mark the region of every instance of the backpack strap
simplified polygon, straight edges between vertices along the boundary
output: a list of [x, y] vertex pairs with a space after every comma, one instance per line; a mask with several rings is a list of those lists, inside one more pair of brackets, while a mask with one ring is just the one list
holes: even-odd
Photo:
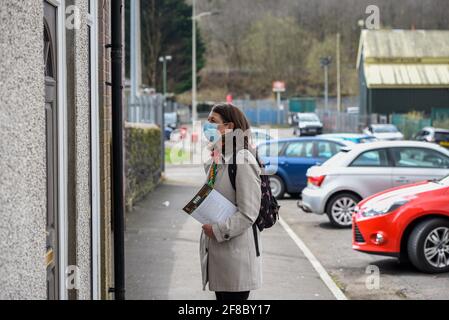
[[236, 138], [234, 135], [233, 140], [233, 155], [232, 162], [233, 163], [229, 164], [228, 171], [228, 173], [230, 180], [232, 186], [235, 191], [236, 189], [236, 180], [237, 168], [236, 159], [237, 155], [236, 154]]
[[[228, 164], [228, 173], [231, 184], [234, 190], [236, 190], [236, 177], [237, 171], [236, 154], [236, 137], [233, 137], [233, 160], [231, 164]], [[260, 256], [260, 252], [258, 239], [257, 230], [257, 225], [255, 222], [252, 227], [253, 231], [254, 238], [256, 251], [256, 256], [258, 257]], [[256, 159], [260, 167], [261, 165], [256, 155]]]

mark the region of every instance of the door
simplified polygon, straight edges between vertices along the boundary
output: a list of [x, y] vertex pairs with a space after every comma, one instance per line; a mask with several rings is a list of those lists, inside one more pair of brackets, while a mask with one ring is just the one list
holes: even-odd
[[347, 186], [349, 186], [363, 198], [367, 197], [379, 192], [383, 191], [392, 187], [392, 169], [388, 154], [386, 149], [376, 149], [372, 150], [367, 150], [356, 156], [349, 166], [345, 168], [343, 173], [346, 179], [347, 176]]
[[394, 163], [393, 174], [393, 186], [399, 186], [422, 181], [442, 178], [449, 173], [449, 157], [435, 150], [424, 148], [402, 147], [400, 148], [392, 148], [390, 149]]
[[306, 187], [307, 183], [306, 173], [309, 168], [319, 163], [319, 159], [314, 156], [314, 142], [310, 140], [291, 142], [285, 146], [285, 148], [279, 159], [279, 167], [282, 168], [286, 176], [286, 187], [288, 192], [297, 193], [301, 192]]
[[47, 190], [46, 245], [47, 249], [46, 256], [47, 278], [47, 299], [52, 300], [59, 299], [59, 270], [58, 265], [59, 253], [58, 234], [59, 236], [58, 223], [58, 139], [57, 134], [58, 130], [57, 123], [58, 116], [57, 99], [57, 81], [56, 58], [57, 54], [56, 41], [56, 25], [57, 9], [49, 3], [44, 2], [44, 52], [45, 74], [45, 108], [46, 130], [46, 154], [47, 176]]

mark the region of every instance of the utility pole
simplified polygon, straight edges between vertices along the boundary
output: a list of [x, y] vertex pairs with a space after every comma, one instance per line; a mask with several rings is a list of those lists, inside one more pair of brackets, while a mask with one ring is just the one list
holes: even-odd
[[340, 41], [341, 37], [340, 33], [337, 33], [337, 50], [336, 54], [337, 66], [337, 109], [340, 113], [342, 111], [341, 108], [341, 63], [340, 58], [341, 60], [340, 51]]
[[320, 58], [320, 63], [322, 68], [324, 68], [325, 84], [324, 97], [325, 95], [325, 110], [328, 110], [328, 68], [331, 63], [331, 58], [329, 55], [328, 57], [324, 57]]
[[141, 33], [140, 10], [140, 0], [131, 0], [131, 15], [130, 22], [131, 26], [130, 39], [131, 43], [130, 47], [131, 53], [131, 93], [130, 97], [131, 101], [131, 105], [134, 105], [136, 101], [136, 97], [139, 95], [139, 91], [142, 83], [141, 50]]
[[219, 12], [203, 12], [197, 15], [196, 10], [196, 0], [192, 0], [192, 124], [198, 120], [197, 111], [197, 44], [196, 25], [196, 21], [205, 16], [212, 15], [217, 15]]
[[192, 63], [192, 126], [196, 120], [197, 122], [197, 66], [196, 45], [197, 47], [196, 38], [196, 0], [193, 0], [192, 7]]

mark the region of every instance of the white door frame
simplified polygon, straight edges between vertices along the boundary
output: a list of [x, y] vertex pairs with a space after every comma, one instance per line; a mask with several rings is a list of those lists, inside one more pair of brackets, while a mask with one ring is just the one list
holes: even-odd
[[90, 28], [90, 57], [91, 65], [90, 64], [91, 101], [91, 167], [92, 213], [92, 241], [91, 245], [92, 255], [92, 298], [95, 300], [101, 300], [101, 228], [100, 187], [100, 139], [99, 135], [100, 131], [99, 119], [98, 64], [98, 5], [97, 0], [89, 0], [91, 12], [89, 13], [87, 21]]
[[58, 224], [59, 232], [58, 236], [59, 248], [59, 300], [68, 300], [66, 281], [66, 272], [68, 265], [68, 218], [67, 195], [68, 163], [67, 116], [67, 106], [66, 85], [67, 81], [66, 66], [66, 45], [65, 12], [65, 0], [44, 0], [57, 8], [57, 76], [58, 77], [57, 86], [58, 135]]

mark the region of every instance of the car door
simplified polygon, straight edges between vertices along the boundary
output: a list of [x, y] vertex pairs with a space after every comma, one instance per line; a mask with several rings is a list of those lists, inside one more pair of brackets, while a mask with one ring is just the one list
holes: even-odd
[[422, 181], [442, 178], [449, 173], [449, 157], [433, 149], [420, 147], [397, 147], [390, 149], [391, 156], [394, 162], [393, 173], [392, 171], [393, 182], [393, 186], [400, 186], [406, 184]]
[[285, 174], [285, 181], [288, 192], [301, 192], [303, 188], [305, 188], [307, 184], [307, 180], [306, 173], [309, 168], [319, 163], [319, 159], [314, 156], [314, 140], [304, 140], [302, 141], [297, 141], [289, 142], [285, 147], [279, 159], [279, 165], [283, 170]]
[[379, 149], [367, 150], [355, 156], [353, 160], [343, 172], [342, 172], [344, 180], [344, 187], [352, 190], [356, 192], [364, 198], [392, 187], [392, 165], [385, 148], [381, 148]]

